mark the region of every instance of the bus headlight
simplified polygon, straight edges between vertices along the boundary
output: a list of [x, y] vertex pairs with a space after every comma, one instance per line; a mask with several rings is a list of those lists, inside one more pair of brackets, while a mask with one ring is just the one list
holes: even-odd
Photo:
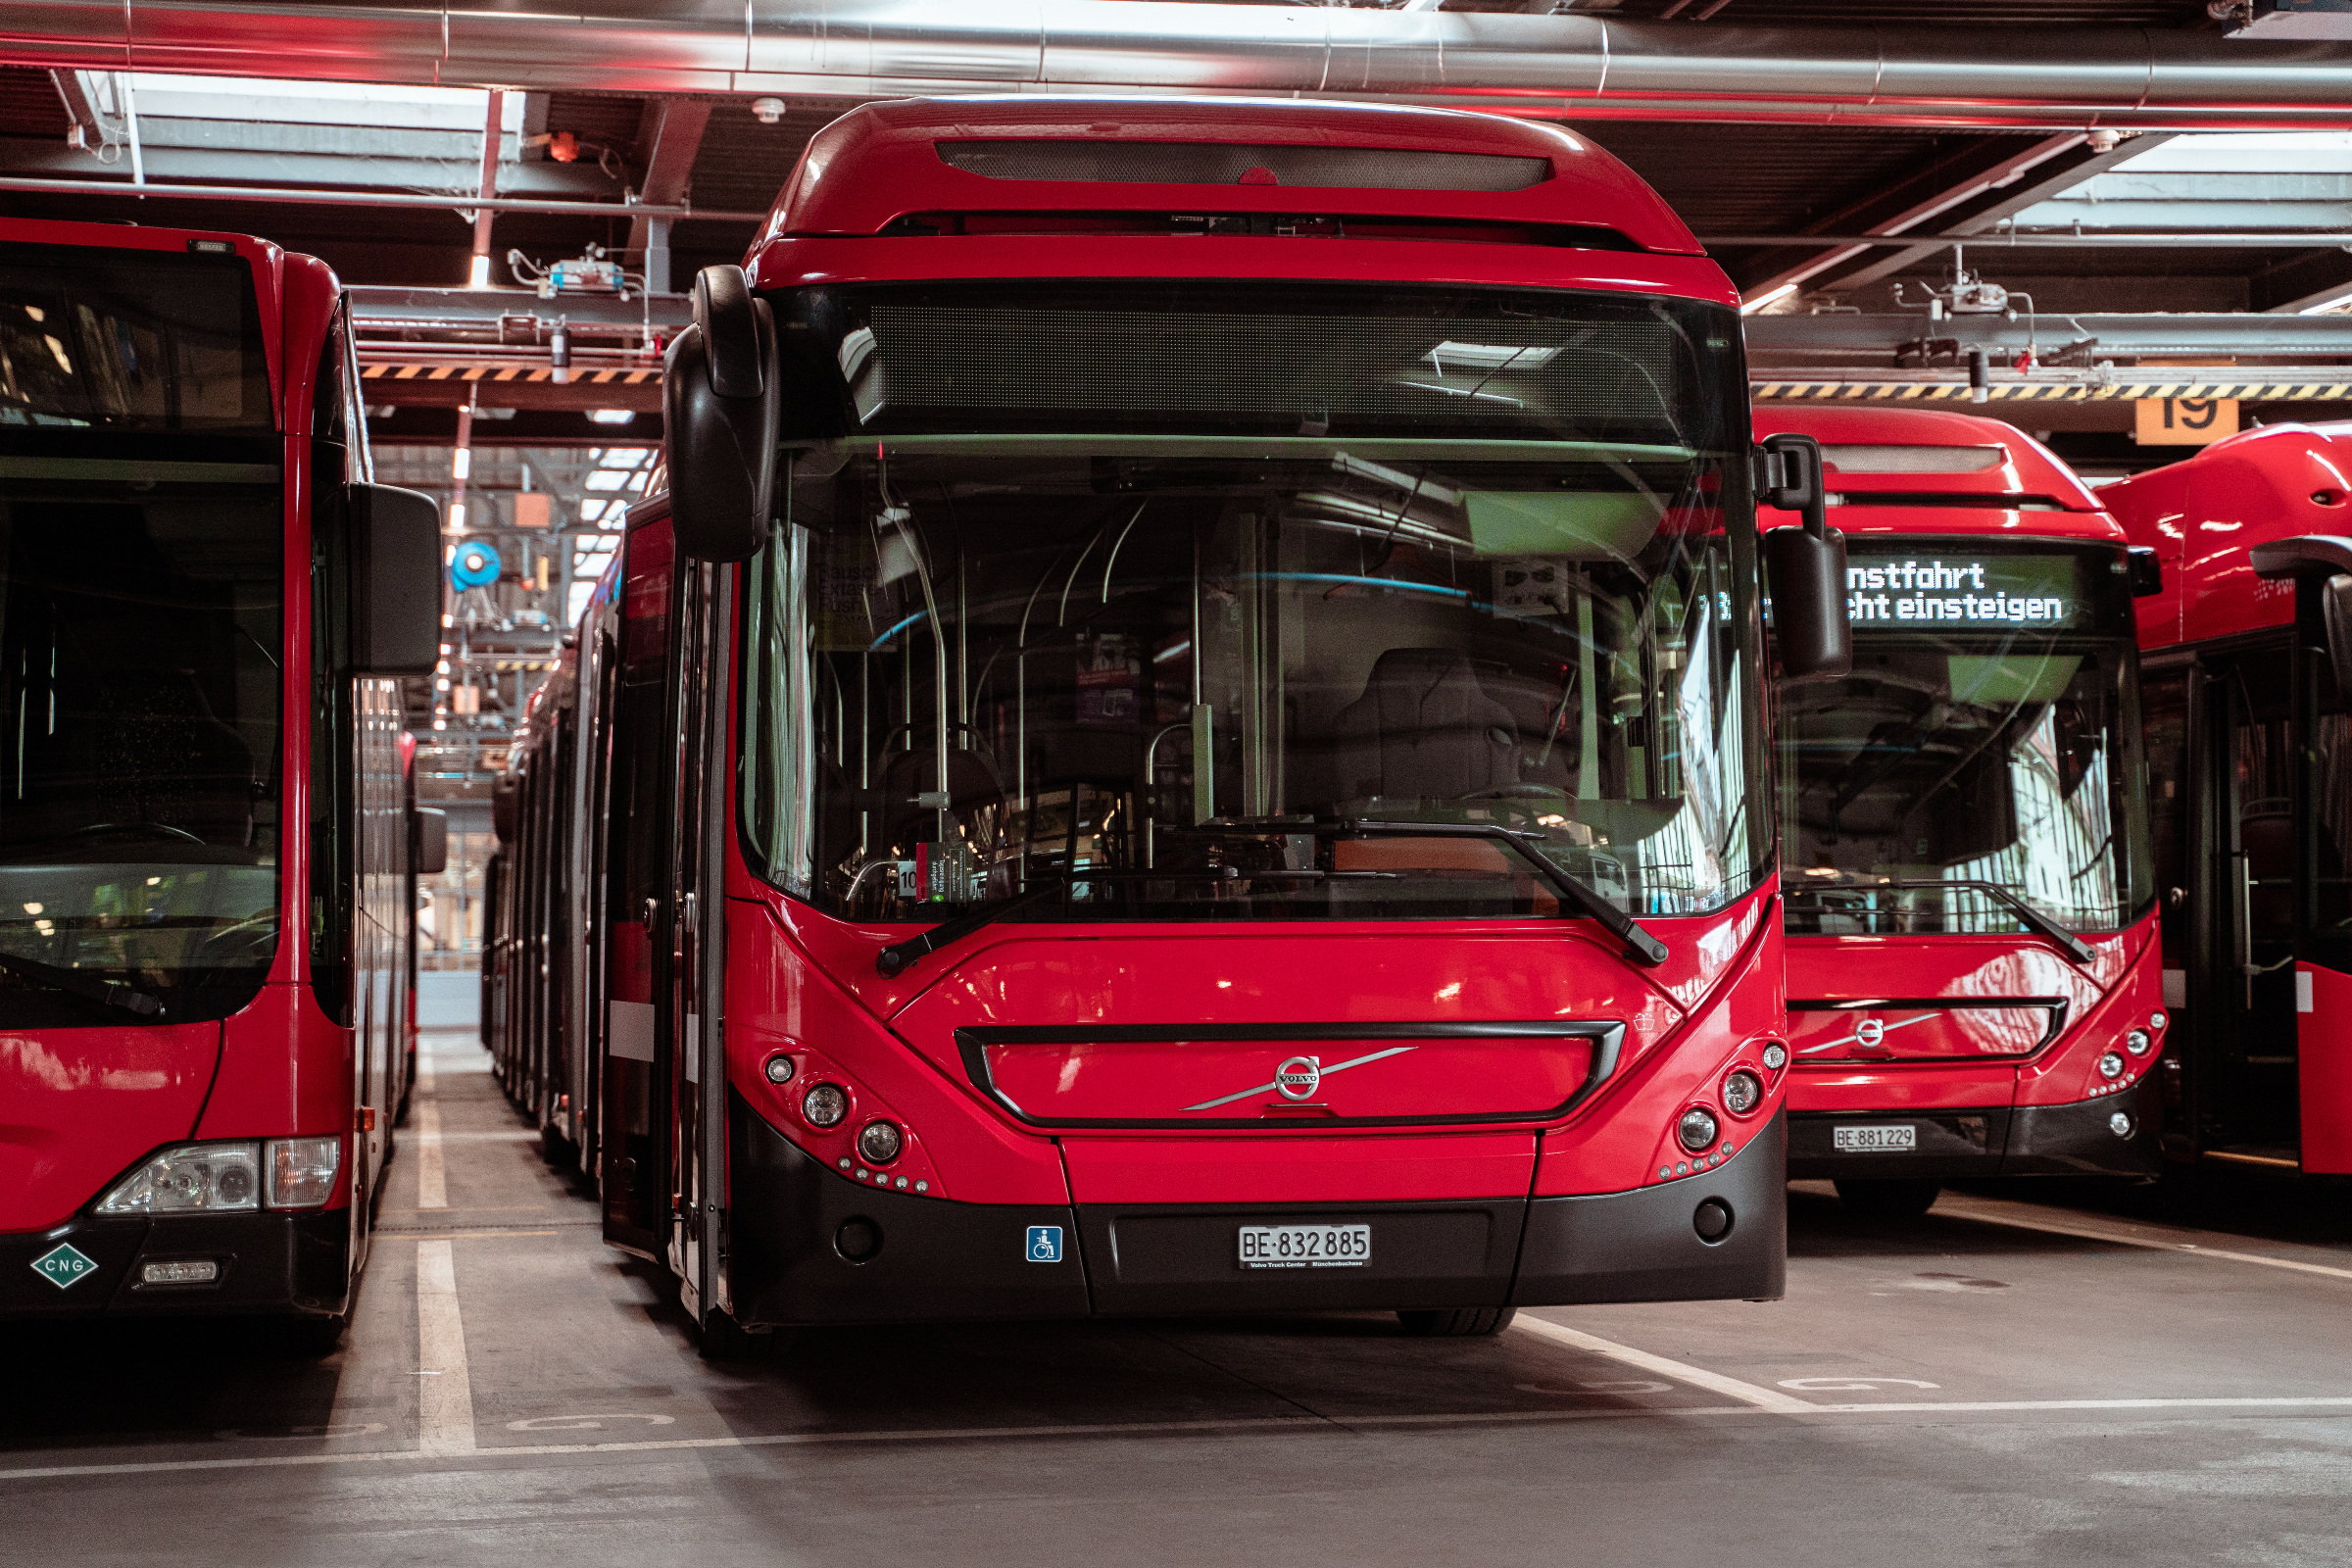
[[1760, 1080], [1751, 1073], [1742, 1070], [1730, 1073], [1724, 1081], [1722, 1089], [1723, 1102], [1727, 1108], [1736, 1114], [1744, 1114], [1755, 1108], [1762, 1099], [1763, 1087]]
[[2117, 1053], [2110, 1051], [2099, 1057], [2096, 1064], [2098, 1073], [2105, 1079], [2112, 1080], [2120, 1077], [2126, 1069], [2125, 1058]]
[[865, 1124], [858, 1138], [858, 1150], [868, 1164], [879, 1166], [889, 1164], [899, 1156], [903, 1149], [903, 1136], [899, 1128], [889, 1121], [879, 1120]]
[[2133, 1029], [2125, 1036], [2125, 1047], [2133, 1057], [2143, 1055], [2151, 1049], [2152, 1038], [2145, 1030]]
[[1761, 1053], [1763, 1065], [1769, 1070], [1777, 1072], [1786, 1065], [1788, 1054], [1785, 1046], [1776, 1041], [1766, 1045]]
[[795, 1074], [795, 1064], [789, 1055], [778, 1054], [769, 1057], [764, 1064], [764, 1075], [769, 1082], [779, 1085], [790, 1083]]
[[332, 1195], [339, 1166], [341, 1141], [339, 1137], [273, 1139], [266, 1143], [264, 1162], [269, 1172], [269, 1206], [275, 1208], [302, 1208], [321, 1206]]
[[840, 1124], [848, 1114], [849, 1104], [847, 1093], [838, 1086], [830, 1083], [821, 1083], [809, 1089], [804, 1098], [802, 1107], [804, 1115], [813, 1126], [829, 1129]]
[[1705, 1149], [1715, 1142], [1719, 1126], [1714, 1115], [1705, 1107], [1693, 1106], [1683, 1114], [1678, 1123], [1677, 1138], [1684, 1148], [1694, 1152]]
[[260, 1148], [251, 1143], [182, 1145], [158, 1152], [109, 1190], [95, 1208], [98, 1214], [121, 1215], [195, 1212], [252, 1211], [261, 1207]]

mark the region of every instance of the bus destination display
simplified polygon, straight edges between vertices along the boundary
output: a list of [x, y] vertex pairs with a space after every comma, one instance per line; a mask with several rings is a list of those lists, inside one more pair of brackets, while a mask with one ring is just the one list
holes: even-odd
[[2080, 591], [2078, 559], [2067, 555], [1959, 555], [1921, 552], [1888, 557], [1867, 554], [1850, 546], [1846, 581], [1849, 615], [1857, 628], [1934, 623], [1948, 626], [2033, 626], [2045, 629], [2088, 629], [2094, 612]]

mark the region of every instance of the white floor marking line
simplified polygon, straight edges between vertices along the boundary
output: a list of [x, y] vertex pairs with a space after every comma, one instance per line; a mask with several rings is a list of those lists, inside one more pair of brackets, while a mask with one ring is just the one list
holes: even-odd
[[419, 1050], [415, 1110], [416, 1130], [417, 1210], [448, 1209], [443, 1142], [435, 1082], [429, 1054]]
[[[1460, 1424], [1555, 1423], [1620, 1419], [1743, 1416], [1785, 1412], [1746, 1403], [1723, 1406], [1624, 1408], [1587, 1411], [1477, 1411], [1437, 1414], [1344, 1417], [1287, 1416], [1212, 1420], [954, 1429], [904, 1429], [626, 1441], [581, 1444], [478, 1446], [453, 1456], [415, 1449], [0, 1469], [0, 1483], [30, 1480], [425, 1460], [454, 1457], [482, 1460], [710, 1449], [822, 1446], [835, 1445], [1081, 1438], [1228, 1432], [1247, 1437], [1254, 1433], [1318, 1429], [1350, 1436], [1365, 1428]], [[2352, 1395], [2347, 1396], [2132, 1398], [1804, 1405], [1801, 1413], [1814, 1416], [2085, 1411], [2202, 1410], [2352, 1409]]]
[[454, 1253], [447, 1240], [419, 1242], [416, 1258], [420, 1370], [438, 1375], [419, 1378], [419, 1456], [431, 1457], [468, 1454], [477, 1450], [465, 1340], [454, 1274]]
[[[2125, 1225], [2052, 1217], [2037, 1209], [1994, 1200], [1945, 1198], [1933, 1212], [1953, 1217], [2132, 1247], [2264, 1266], [2352, 1281], [2352, 1269], [2218, 1248], [2173, 1239], [2163, 1235], [2134, 1234]], [[2141, 1227], [2161, 1233], [2164, 1227]]]
[[1548, 1321], [1521, 1314], [1515, 1321], [1512, 1329], [1567, 1347], [1597, 1354], [1765, 1409], [1787, 1413], [1813, 1413], [1822, 1407], [1777, 1390], [1765, 1388], [1603, 1339]]

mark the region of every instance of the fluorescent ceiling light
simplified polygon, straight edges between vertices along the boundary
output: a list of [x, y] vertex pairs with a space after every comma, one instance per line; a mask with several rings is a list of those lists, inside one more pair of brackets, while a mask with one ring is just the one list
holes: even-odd
[[1742, 316], [1754, 314], [1768, 306], [1795, 292], [1799, 285], [1794, 281], [1789, 281], [1770, 290], [1751, 301], [1743, 302], [1739, 311]]

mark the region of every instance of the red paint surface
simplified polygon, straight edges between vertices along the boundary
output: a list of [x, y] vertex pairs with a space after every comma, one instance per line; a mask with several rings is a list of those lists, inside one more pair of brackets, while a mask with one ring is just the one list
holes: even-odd
[[[1611, 226], [1647, 250], [1698, 256], [1701, 248], [1673, 210], [1624, 165], [1592, 142], [1557, 127], [1459, 112], [1333, 103], [1154, 99], [1081, 99], [1021, 97], [900, 101], [863, 106], [812, 137], [761, 232], [763, 237], [872, 234], [901, 215], [928, 213], [1069, 213], [1080, 198], [1088, 212], [1343, 214]], [[1550, 176], [1521, 190], [1489, 192], [1236, 184], [1105, 183], [994, 178], [956, 168], [940, 158], [937, 142], [973, 139], [1084, 141], [1108, 136], [1141, 141], [1376, 148], [1546, 159]], [[1080, 275], [1057, 261], [1060, 275]]]
[[2297, 986], [2310, 985], [2311, 1010], [2297, 1013], [2300, 1102], [2300, 1159], [2304, 1173], [2352, 1174], [2352, 1031], [2345, 1026], [2352, 1017], [2352, 977], [2318, 965], [2298, 964]]
[[2165, 570], [2165, 592], [2138, 602], [2141, 646], [2154, 648], [2285, 625], [2293, 619], [2294, 594], [2291, 581], [2266, 581], [2254, 575], [2247, 554], [2253, 545], [2303, 534], [2352, 534], [2352, 423], [2272, 425], [2225, 439], [2181, 461], [2101, 488], [2100, 497], [2114, 512], [2133, 544], [2155, 548]]
[[59, 1223], [97, 1196], [103, 1186], [155, 1147], [189, 1137], [220, 1058], [220, 1023], [211, 1021], [171, 1027], [55, 1029], [0, 1032], [0, 1231], [36, 1229]]

